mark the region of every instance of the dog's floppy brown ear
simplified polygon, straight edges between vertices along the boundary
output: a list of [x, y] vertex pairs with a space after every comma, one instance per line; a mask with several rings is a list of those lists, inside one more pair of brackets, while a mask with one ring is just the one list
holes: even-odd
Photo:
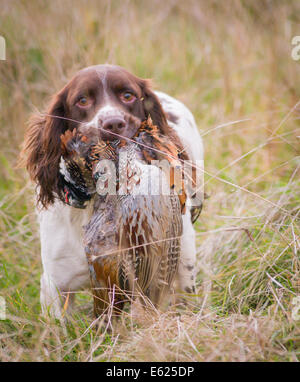
[[45, 207], [54, 202], [55, 194], [58, 190], [58, 176], [60, 159], [62, 152], [60, 136], [64, 133], [67, 128], [66, 121], [58, 117], [64, 117], [65, 113], [64, 101], [65, 97], [64, 91], [54, 96], [46, 113], [33, 115], [30, 120], [28, 129], [26, 133], [20, 158], [22, 164], [26, 166], [32, 180], [36, 181], [38, 188], [38, 201]]
[[150, 115], [153, 123], [155, 125], [160, 129], [161, 133], [168, 137], [176, 145], [178, 149], [181, 153], [181, 158], [185, 160], [189, 159], [175, 130], [171, 128], [168, 124], [166, 115], [157, 96], [151, 89], [151, 81], [146, 79], [147, 80], [142, 80], [141, 86], [143, 93], [143, 100], [144, 110], [146, 118]]
[[151, 80], [142, 80], [141, 86], [143, 94], [143, 105], [146, 119], [150, 115], [154, 125], [155, 125], [160, 129], [163, 134], [166, 134], [169, 129], [167, 122], [166, 116], [163, 110], [159, 100], [155, 93], [151, 89]]

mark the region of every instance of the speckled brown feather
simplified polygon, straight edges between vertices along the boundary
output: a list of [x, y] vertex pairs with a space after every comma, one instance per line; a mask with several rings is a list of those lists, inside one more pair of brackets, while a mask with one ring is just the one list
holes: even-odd
[[[105, 312], [112, 300], [114, 301], [114, 310], [117, 314], [125, 302], [138, 295], [146, 296], [154, 306], [159, 306], [171, 286], [177, 271], [180, 252], [180, 237], [182, 233], [182, 225], [180, 204], [177, 195], [173, 193], [169, 195], [108, 195], [104, 200], [96, 195], [93, 217], [85, 229], [84, 242], [91, 275], [91, 281], [94, 297], [94, 309], [97, 316]], [[137, 172], [135, 165], [135, 152], [139, 153], [135, 145], [129, 144], [125, 149], [128, 153], [132, 175], [128, 183], [130, 188], [134, 182], [140, 181], [135, 176]]]

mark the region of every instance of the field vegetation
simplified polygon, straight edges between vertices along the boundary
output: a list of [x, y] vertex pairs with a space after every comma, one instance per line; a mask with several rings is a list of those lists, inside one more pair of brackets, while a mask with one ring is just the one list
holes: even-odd
[[[300, 294], [299, 223], [300, 183], [299, 179], [300, 129], [300, 63], [291, 58], [293, 36], [300, 35], [300, 1], [220, 1], [176, 0], [38, 1], [2, 1], [0, 5], [0, 34], [6, 39], [6, 60], [0, 62], [0, 296], [5, 297], [7, 318], [0, 322], [0, 361], [297, 361], [300, 357], [300, 325], [297, 303]], [[180, 310], [174, 308], [151, 315], [136, 306], [132, 311], [125, 312], [111, 333], [97, 331], [92, 313], [92, 302], [89, 290], [80, 292], [76, 298], [76, 313], [66, 324], [40, 317], [39, 284], [42, 269], [33, 193], [34, 187], [24, 169], [15, 169], [29, 115], [36, 110], [43, 111], [53, 93], [59, 90], [78, 69], [98, 63], [119, 64], [139, 76], [153, 79], [154, 88], [164, 91], [184, 102], [194, 114], [205, 144], [205, 189], [209, 196], [197, 224], [197, 297], [191, 299], [186, 307]]]

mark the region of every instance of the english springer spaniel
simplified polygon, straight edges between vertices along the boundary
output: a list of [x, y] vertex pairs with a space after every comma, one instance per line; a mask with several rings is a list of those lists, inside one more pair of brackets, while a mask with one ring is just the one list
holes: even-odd
[[[98, 129], [100, 139], [114, 139], [115, 135], [131, 138], [136, 132], [141, 123], [150, 116], [153, 122], [165, 136], [182, 148], [182, 158], [199, 162], [203, 160], [203, 145], [193, 115], [181, 102], [164, 93], [151, 91], [149, 80], [138, 78], [119, 66], [107, 65], [96, 65], [81, 70], [54, 96], [46, 112], [32, 117], [25, 139], [21, 156], [33, 181], [37, 184], [36, 192], [38, 221], [40, 226], [41, 252], [43, 269], [40, 298], [43, 313], [50, 312], [54, 317], [61, 318], [64, 300], [68, 295], [68, 311], [72, 306], [75, 292], [89, 286], [89, 272], [82, 239], [82, 227], [89, 222], [92, 212], [92, 204], [87, 199], [86, 208], [75, 208], [69, 205], [64, 198], [62, 181], [59, 166], [62, 154], [61, 135], [75, 127], [88, 135], [91, 129]], [[191, 293], [195, 291], [195, 262], [196, 258], [195, 233], [191, 217], [192, 208], [188, 207], [183, 217], [183, 231], [181, 239], [181, 252], [177, 276], [179, 288], [182, 292]]]

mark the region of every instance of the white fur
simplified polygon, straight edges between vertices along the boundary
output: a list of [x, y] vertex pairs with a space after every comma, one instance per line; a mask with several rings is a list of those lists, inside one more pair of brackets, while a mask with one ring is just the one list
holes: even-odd
[[97, 112], [93, 119], [88, 123], [83, 126], [89, 127], [92, 126], [97, 127], [99, 123], [99, 120], [103, 120], [102, 121], [110, 117], [124, 117], [124, 112], [122, 111], [118, 108], [117, 107], [106, 104], [106, 105], [100, 108]]
[[[38, 218], [40, 226], [41, 253], [43, 268], [43, 274], [41, 278], [41, 304], [43, 313], [48, 312], [59, 319], [62, 313], [62, 303], [68, 292], [71, 292], [68, 304], [68, 309], [71, 307], [74, 293], [89, 286], [89, 275], [87, 263], [82, 241], [82, 227], [89, 221], [91, 214], [91, 204], [86, 210], [76, 209], [56, 200], [54, 205], [45, 210], [38, 210]], [[203, 148], [202, 141], [192, 114], [182, 103], [164, 93], [156, 92], [166, 113], [170, 112], [178, 118], [175, 124], [170, 122], [170, 126], [175, 129], [192, 160], [203, 160]], [[194, 285], [194, 267], [196, 258], [195, 237], [195, 232], [190, 219], [190, 213], [188, 209], [183, 218], [183, 226], [182, 249], [178, 275], [180, 289], [184, 291], [188, 289], [192, 290]]]

